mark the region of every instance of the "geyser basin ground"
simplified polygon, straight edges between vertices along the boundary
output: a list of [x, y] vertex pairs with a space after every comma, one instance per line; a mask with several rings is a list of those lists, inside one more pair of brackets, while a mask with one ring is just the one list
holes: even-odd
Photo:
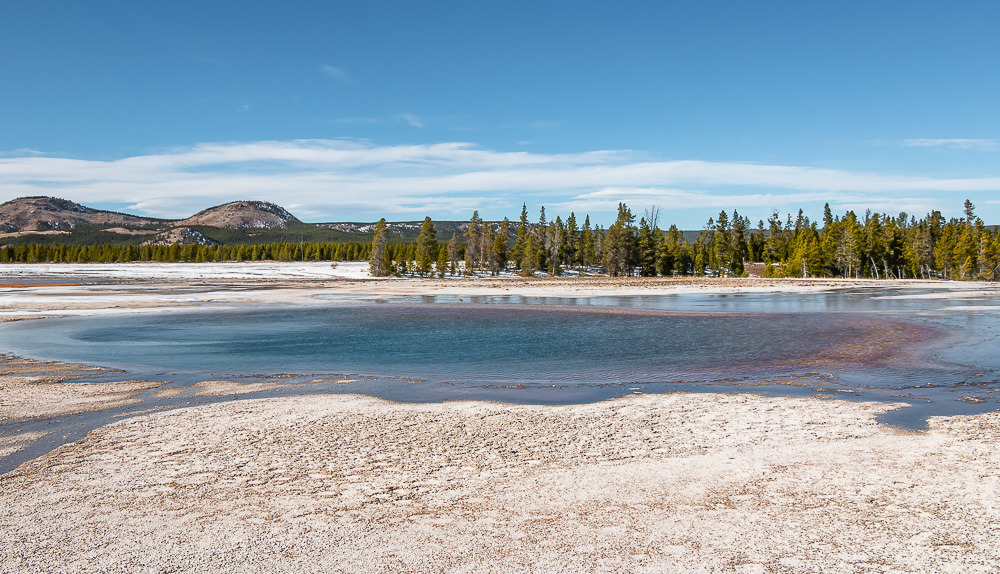
[[[135, 375], [7, 358], [0, 365], [0, 455], [10, 471], [0, 476], [1, 567], [8, 570], [337, 571], [836, 571], [987, 572], [1000, 570], [998, 496], [1000, 424], [997, 413], [929, 419], [926, 432], [904, 432], [875, 422], [880, 413], [917, 410], [899, 407], [900, 394], [912, 405], [996, 408], [997, 289], [988, 285], [818, 282], [619, 281], [267, 282], [211, 278], [212, 266], [172, 266], [156, 272], [187, 280], [7, 288], [0, 315], [27, 317], [60, 314], [77, 318], [48, 333], [53, 337], [90, 339], [95, 346], [123, 347], [125, 332], [102, 332], [114, 315], [158, 321], [244, 315], [249, 311], [294, 315], [303, 309], [330, 330], [332, 307], [363, 305], [377, 315], [405, 311], [414, 326], [427, 311], [456, 307], [482, 320], [508, 316], [514, 304], [526, 322], [553, 312], [573, 323], [621, 315], [647, 328], [692, 327], [692, 322], [737, 314], [741, 325], [797, 323], [812, 339], [790, 341], [795, 352], [776, 362], [749, 357], [765, 368], [737, 381], [716, 379], [711, 361], [698, 355], [685, 363], [693, 383], [586, 383], [566, 379], [584, 371], [564, 361], [526, 355], [529, 369], [552, 373], [553, 386], [482, 381], [459, 385], [388, 378], [347, 382], [343, 377], [279, 376], [277, 369], [254, 373], [242, 362], [225, 368], [246, 378], [203, 380], [204, 373], [165, 363], [163, 380], [89, 384], [60, 381], [73, 373], [94, 380], [119, 381]], [[408, 393], [412, 402], [485, 395], [511, 402], [600, 402], [551, 406], [455, 400], [417, 405], [335, 392]], [[766, 373], [805, 371], [802, 383], [756, 386]], [[656, 387], [728, 391], [619, 396]], [[146, 349], [176, 344], [133, 331], [130, 338]], [[684, 336], [662, 348], [696, 355]], [[237, 334], [216, 327], [216, 339], [239, 345]], [[122, 357], [138, 371], [158, 355], [148, 351], [144, 360]], [[660, 318], [630, 318], [632, 309], [658, 311]], [[896, 382], [880, 389], [868, 383], [884, 378]], [[768, 389], [772, 396], [738, 391]], [[584, 356], [605, 352], [587, 347]]]

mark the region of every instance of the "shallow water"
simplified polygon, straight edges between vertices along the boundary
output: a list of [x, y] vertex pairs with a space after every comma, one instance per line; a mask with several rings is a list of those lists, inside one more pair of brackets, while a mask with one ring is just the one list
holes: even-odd
[[[593, 401], [635, 392], [712, 391], [825, 396], [910, 403], [913, 407], [888, 413], [882, 420], [904, 427], [922, 428], [927, 416], [979, 412], [998, 408], [1000, 311], [997, 299], [975, 296], [941, 297], [938, 290], [877, 288], [802, 294], [673, 295], [594, 298], [318, 296], [315, 306], [268, 308], [227, 304], [224, 309], [51, 319], [0, 324], [0, 350], [26, 357], [120, 368], [130, 377], [172, 381], [180, 386], [207, 379], [272, 380], [278, 375], [294, 385], [251, 397], [324, 392], [362, 393], [415, 402], [471, 398], [530, 403], [572, 403]], [[108, 422], [109, 418], [145, 409], [192, 404], [192, 399], [157, 398], [148, 393], [143, 403], [125, 409], [70, 417], [71, 436]], [[349, 375], [355, 382], [331, 385], [334, 375]], [[227, 399], [201, 397], [196, 403]]]
[[[904, 323], [844, 314], [787, 314], [639, 311], [632, 309], [587, 307], [397, 302], [307, 309], [252, 310], [60, 319], [18, 323], [5, 330], [7, 348], [18, 354], [119, 368], [146, 378], [185, 374], [209, 377], [288, 373], [342, 373], [365, 377], [400, 378], [463, 384], [531, 384], [669, 382], [705, 382], [724, 378], [796, 376], [828, 364], [827, 355], [841, 345], [864, 341], [880, 345], [888, 331], [914, 330], [909, 339], [926, 339], [937, 333]], [[843, 372], [885, 367], [885, 362], [848, 354], [835, 368]], [[910, 369], [896, 370], [892, 382], [904, 382]]]

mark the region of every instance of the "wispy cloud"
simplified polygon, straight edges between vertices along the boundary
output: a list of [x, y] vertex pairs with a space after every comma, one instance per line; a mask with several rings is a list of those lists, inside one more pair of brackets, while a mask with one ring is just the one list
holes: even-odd
[[901, 140], [902, 145], [909, 147], [930, 147], [947, 148], [967, 150], [992, 151], [1000, 149], [1000, 140], [992, 139], [948, 138], [917, 138]]
[[325, 75], [329, 77], [349, 84], [353, 84], [355, 83], [346, 73], [342, 68], [337, 67], [327, 64], [323, 64], [319, 66], [319, 70]]
[[25, 157], [42, 156], [46, 155], [45, 153], [40, 151], [29, 148], [21, 148], [13, 150], [5, 151], [0, 151], [0, 157]]
[[862, 192], [836, 191], [739, 193], [714, 193], [694, 190], [651, 188], [616, 188], [612, 187], [576, 196], [571, 200], [551, 205], [554, 210], [560, 212], [572, 211], [590, 213], [613, 212], [620, 201], [634, 207], [657, 205], [673, 211], [682, 205], [684, 209], [702, 210], [705, 216], [714, 216], [718, 210], [738, 210], [745, 214], [749, 212], [758, 214], [758, 218], [763, 219], [772, 209], [780, 207], [789, 212], [806, 205], [828, 203], [837, 213], [849, 211], [862, 212], [869, 209], [896, 215], [902, 212], [921, 215], [942, 207], [936, 199], [923, 197], [894, 197], [890, 195], [874, 195]]
[[409, 113], [400, 113], [395, 115], [395, 118], [407, 124], [412, 127], [419, 128], [423, 128], [424, 124], [423, 120], [419, 117], [413, 114]]
[[[282, 200], [293, 196], [297, 205], [308, 206], [314, 220], [406, 215], [464, 218], [474, 209], [510, 216], [523, 201], [548, 204], [558, 211], [614, 212], [620, 200], [636, 208], [656, 204], [673, 211], [736, 208], [752, 217], [828, 201], [837, 210], [883, 206], [890, 212], [906, 211], [917, 214], [954, 205], [957, 211], [966, 197], [984, 205], [1000, 191], [1000, 177], [944, 178], [828, 169], [803, 166], [688, 160], [656, 162], [640, 151], [604, 150], [567, 154], [492, 151], [464, 142], [383, 146], [355, 139], [212, 143], [108, 161], [75, 159], [24, 153], [15, 157], [0, 157], [0, 201], [28, 195], [56, 195], [86, 204], [118, 206], [160, 217], [182, 217], [214, 204], [240, 199]], [[705, 213], [691, 214], [700, 222]]]

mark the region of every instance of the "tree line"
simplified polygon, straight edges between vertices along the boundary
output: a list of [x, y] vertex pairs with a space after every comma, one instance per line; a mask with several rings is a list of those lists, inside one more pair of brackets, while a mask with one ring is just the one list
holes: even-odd
[[592, 225], [588, 214], [581, 223], [574, 213], [548, 220], [543, 206], [536, 221], [531, 222], [524, 204], [518, 221], [487, 222], [474, 212], [461, 236], [454, 234], [446, 242], [438, 239], [433, 221], [427, 216], [415, 241], [390, 238], [385, 218], [376, 223], [372, 241], [244, 244], [138, 245], [102, 244], [83, 245], [35, 244], [0, 246], [0, 263], [70, 263], [150, 261], [167, 262], [258, 261], [368, 261], [373, 275], [455, 275], [461, 273], [519, 273], [528, 277], [539, 271], [558, 276], [568, 270], [617, 276], [659, 276], [692, 275], [745, 276], [749, 263], [763, 264], [761, 275], [779, 277], [934, 278], [996, 281], [1000, 276], [1000, 230], [983, 224], [970, 200], [965, 202], [964, 217], [947, 219], [937, 210], [920, 219], [903, 213], [896, 216], [867, 212], [860, 217], [852, 211], [835, 217], [827, 204], [821, 221], [811, 221], [802, 212], [782, 218], [777, 212], [755, 226], [735, 210], [710, 218], [695, 240], [689, 242], [675, 224], [661, 230], [661, 209], [651, 207], [639, 218], [622, 202], [614, 222], [607, 228]]
[[687, 275], [746, 276], [748, 263], [763, 264], [761, 275], [770, 277], [933, 278], [997, 281], [1000, 277], [1000, 230], [985, 225], [974, 213], [975, 206], [966, 199], [963, 218], [946, 219], [937, 210], [920, 219], [902, 212], [896, 216], [867, 212], [861, 217], [851, 211], [835, 217], [827, 203], [822, 222], [812, 221], [801, 211], [784, 219], [776, 212], [755, 227], [734, 209], [731, 215], [724, 210], [715, 218], [710, 218], [695, 240], [690, 243], [674, 224], [664, 231], [660, 226], [660, 208], [647, 209], [639, 221], [626, 204], [620, 202], [616, 219], [608, 228], [592, 227], [588, 214], [581, 225], [574, 214], [549, 220], [542, 206], [537, 223], [529, 222], [525, 204], [518, 221], [485, 222], [474, 212], [461, 239], [454, 234], [447, 243], [438, 241], [432, 219], [426, 217], [412, 252], [401, 258], [387, 248], [387, 225], [384, 217], [376, 226], [369, 262], [373, 276], [435, 273], [441, 275], [481, 271], [494, 275], [513, 271], [529, 277], [539, 270], [557, 276], [569, 269], [619, 276], [664, 276]]
[[[285, 261], [360, 261], [368, 258], [372, 246], [366, 242], [320, 243], [309, 242], [297, 243], [284, 243], [266, 244], [224, 244], [204, 245], [200, 244], [146, 245], [97, 244], [87, 245], [62, 245], [32, 244], [0, 247], [0, 263], [105, 263], [142, 261], [159, 262]], [[405, 245], [399, 255], [405, 257]]]

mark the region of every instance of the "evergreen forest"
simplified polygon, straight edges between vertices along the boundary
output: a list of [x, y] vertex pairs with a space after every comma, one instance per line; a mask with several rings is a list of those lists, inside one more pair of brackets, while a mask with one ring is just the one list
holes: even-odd
[[246, 244], [130, 245], [113, 244], [67, 245], [38, 243], [0, 246], [0, 263], [24, 263], [276, 261], [368, 261], [373, 275], [452, 275], [477, 272], [493, 275], [505, 273], [561, 275], [567, 271], [615, 276], [747, 276], [751, 270], [764, 277], [840, 277], [886, 279], [923, 278], [996, 281], [1000, 276], [1000, 231], [977, 218], [973, 203], [965, 201], [964, 217], [946, 219], [936, 210], [920, 219], [903, 213], [894, 216], [876, 213], [834, 215], [827, 204], [821, 221], [812, 221], [801, 212], [783, 218], [776, 212], [755, 226], [736, 211], [721, 211], [691, 240], [674, 225], [662, 229], [660, 208], [647, 209], [639, 218], [623, 203], [619, 205], [616, 219], [609, 227], [593, 226], [588, 215], [581, 223], [574, 213], [548, 220], [543, 206], [536, 221], [530, 221], [525, 205], [518, 221], [487, 222], [476, 213], [448, 239], [438, 238], [433, 220], [425, 218], [416, 241], [390, 236], [385, 218], [379, 221], [367, 239], [336, 242], [307, 241]]

